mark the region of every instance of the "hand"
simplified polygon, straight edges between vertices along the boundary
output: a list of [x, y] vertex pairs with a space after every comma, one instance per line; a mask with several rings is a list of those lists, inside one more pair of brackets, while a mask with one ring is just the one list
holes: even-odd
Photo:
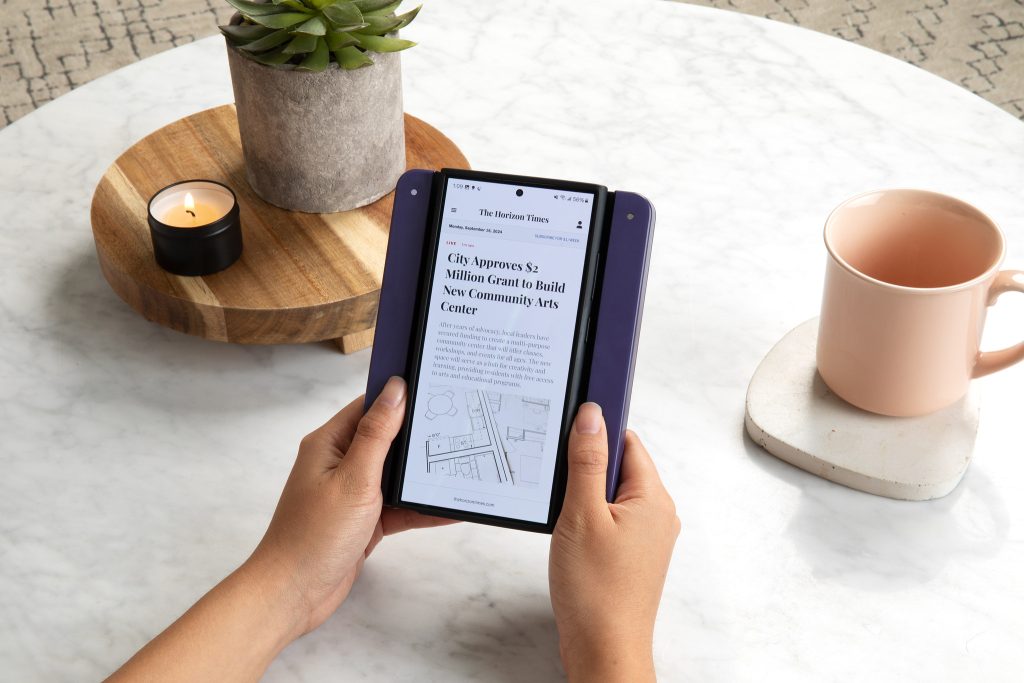
[[303, 439], [296, 461], [265, 536], [250, 558], [199, 600], [184, 615], [143, 648], [110, 677], [109, 681], [258, 681], [277, 654], [295, 638], [321, 624], [345, 599], [369, 554], [385, 535], [408, 529], [450, 523], [406, 510], [382, 509], [381, 478], [384, 459], [405, 415], [405, 382], [393, 376], [366, 415], [362, 414], [363, 398], [356, 399], [324, 425]]
[[266, 534], [247, 564], [278, 576], [288, 576], [300, 635], [317, 627], [333, 613], [348, 594], [369, 555], [384, 536], [410, 529], [448, 524], [452, 521], [428, 516], [407, 510], [382, 509], [381, 477], [384, 459], [404, 419], [406, 386], [402, 378], [392, 377], [365, 416], [362, 411], [363, 397], [356, 399], [321, 427], [303, 438], [295, 463]]
[[680, 526], [673, 501], [662, 484], [650, 456], [634, 433], [627, 431], [619, 490], [614, 503], [608, 504], [605, 499], [608, 452], [607, 434], [600, 407], [588, 402], [580, 408], [568, 441], [568, 479], [564, 504], [552, 537], [549, 565], [550, 594], [559, 635], [561, 657], [570, 681], [655, 681], [652, 650], [654, 624], [670, 560]]

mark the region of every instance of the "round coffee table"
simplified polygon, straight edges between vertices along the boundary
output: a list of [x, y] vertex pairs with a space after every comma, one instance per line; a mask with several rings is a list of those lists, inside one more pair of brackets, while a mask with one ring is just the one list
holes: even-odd
[[[1008, 231], [1010, 267], [1024, 265], [1024, 124], [976, 97], [919, 69], [826, 36], [738, 14], [654, 1], [625, 14], [620, 2], [496, 3], [450, 0], [429, 5], [408, 32], [420, 45], [403, 55], [406, 109], [451, 136], [477, 169], [579, 179], [646, 194], [658, 208], [658, 225], [631, 415], [676, 499], [684, 526], [659, 615], [655, 655], [663, 680], [1015, 680], [1024, 668], [1024, 598], [1019, 587], [1024, 558], [1024, 470], [1018, 431], [1021, 367], [982, 380], [982, 425], [971, 469], [953, 494], [930, 503], [902, 503], [848, 490], [777, 461], [744, 437], [742, 419], [747, 380], [773, 341], [817, 312], [825, 254], [819, 233], [827, 212], [846, 196], [875, 187], [919, 186], [957, 195], [987, 211]], [[212, 343], [147, 323], [109, 290], [98, 267], [89, 224], [89, 198], [104, 170], [129, 145], [172, 120], [231, 100], [223, 42], [216, 37], [155, 56], [79, 88], [0, 132], [0, 514], [0, 659], [10, 680], [95, 680], [110, 672], [248, 555], [267, 525], [301, 437], [362, 391], [370, 353], [340, 355], [327, 344], [259, 347]], [[390, 537], [376, 551], [347, 603], [324, 626], [290, 646], [270, 669], [266, 680], [560, 681], [557, 640], [547, 593], [547, 538], [464, 524]], [[1014, 342], [1022, 308], [1010, 300], [993, 311], [987, 347]]]

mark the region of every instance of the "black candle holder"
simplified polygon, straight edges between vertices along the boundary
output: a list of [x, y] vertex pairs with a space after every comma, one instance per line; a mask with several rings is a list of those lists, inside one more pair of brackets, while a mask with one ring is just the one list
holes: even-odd
[[[150, 229], [155, 259], [162, 268], [177, 275], [194, 276], [208, 275], [225, 269], [234, 263], [242, 253], [242, 239], [239, 208], [236, 195], [229, 187], [219, 182], [207, 180], [188, 180], [176, 182], [163, 188], [152, 197], [148, 205], [148, 222]], [[223, 216], [206, 224], [193, 227], [177, 227], [163, 222], [154, 215], [154, 205], [162, 203], [166, 205], [172, 197], [192, 189], [200, 193], [202, 197], [216, 196], [218, 201], [231, 204]], [[221, 192], [224, 196], [210, 195]]]

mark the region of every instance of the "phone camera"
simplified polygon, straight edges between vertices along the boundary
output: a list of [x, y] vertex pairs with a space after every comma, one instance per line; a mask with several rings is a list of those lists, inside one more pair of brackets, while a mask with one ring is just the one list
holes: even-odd
[[522, 189], [517, 189], [516, 192], [516, 196], [521, 197], [522, 197], [524, 193]]

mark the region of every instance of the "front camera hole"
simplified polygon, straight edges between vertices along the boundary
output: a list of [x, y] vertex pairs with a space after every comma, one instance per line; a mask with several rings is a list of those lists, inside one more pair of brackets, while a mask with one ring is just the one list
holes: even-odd
[[516, 194], [518, 197], [522, 197], [524, 193], [522, 189], [518, 189], [516, 190]]

